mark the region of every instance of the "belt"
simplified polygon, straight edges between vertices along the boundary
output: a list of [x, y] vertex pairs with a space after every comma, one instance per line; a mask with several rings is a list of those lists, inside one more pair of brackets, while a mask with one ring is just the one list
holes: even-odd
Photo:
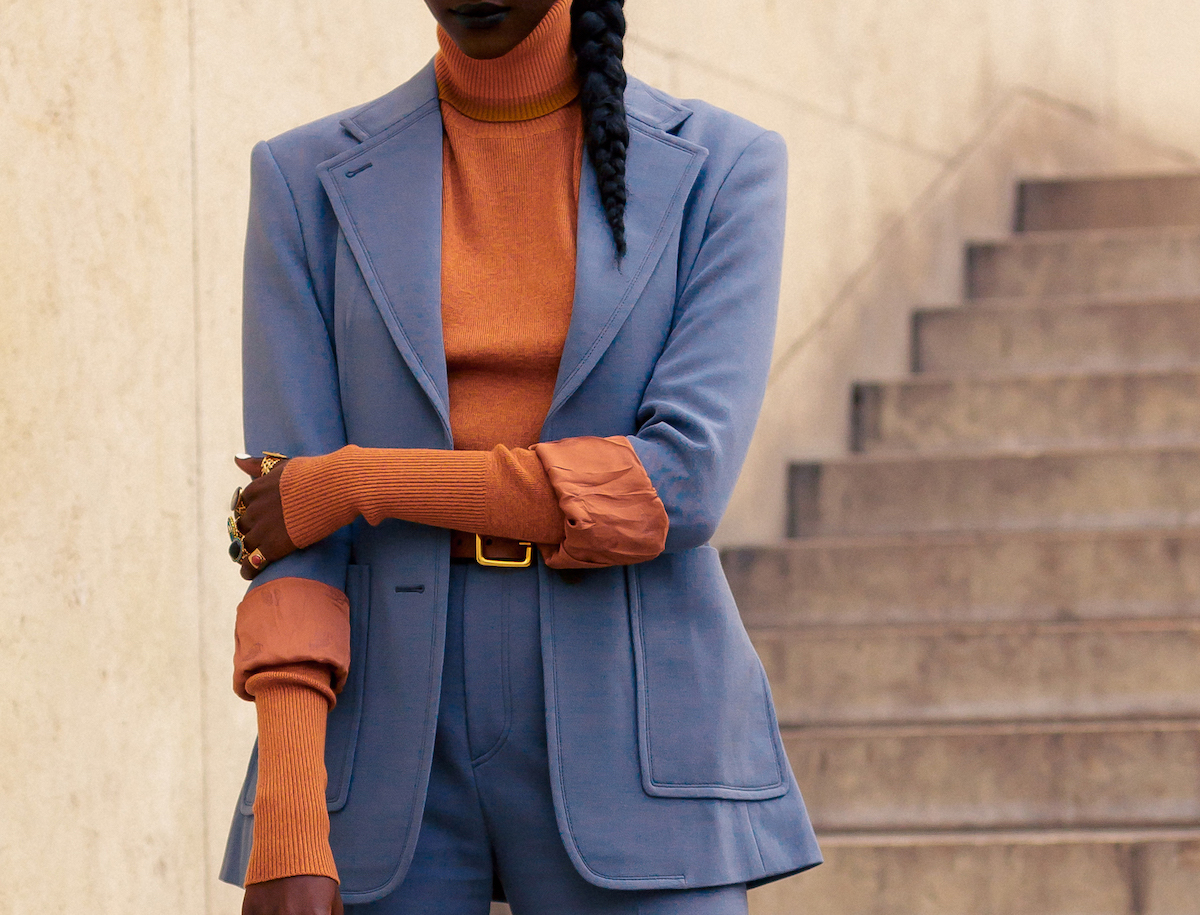
[[476, 534], [458, 531], [451, 531], [451, 558], [457, 560], [470, 560], [485, 566], [515, 568], [529, 567], [532, 563], [533, 545], [529, 542], [497, 537], [486, 537]]

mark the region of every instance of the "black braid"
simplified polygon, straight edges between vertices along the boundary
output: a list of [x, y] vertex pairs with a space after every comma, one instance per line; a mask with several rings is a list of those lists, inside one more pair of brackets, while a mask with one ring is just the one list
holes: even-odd
[[598, 181], [600, 196], [612, 234], [618, 257], [626, 255], [626, 244], [624, 217], [627, 198], [626, 181], [626, 158], [629, 133], [624, 101], [624, 90], [627, 82], [623, 62], [623, 39], [626, 27], [622, 0], [573, 0], [571, 8], [571, 43], [577, 58], [577, 70], [581, 86], [580, 94], [586, 147]]

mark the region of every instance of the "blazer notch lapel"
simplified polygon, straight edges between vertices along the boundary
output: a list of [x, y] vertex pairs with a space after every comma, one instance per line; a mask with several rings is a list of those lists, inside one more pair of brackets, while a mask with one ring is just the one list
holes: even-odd
[[685, 107], [676, 100], [638, 80], [630, 78], [626, 96], [627, 115], [632, 119], [640, 121], [647, 126], [670, 134], [678, 129], [692, 114], [691, 109]]
[[571, 321], [547, 422], [574, 392], [607, 350], [644, 289], [680, 222], [683, 206], [707, 155], [706, 149], [647, 125], [648, 120], [676, 124], [686, 120], [687, 111], [663, 111], [667, 106], [656, 106], [646, 118], [643, 107], [630, 106], [630, 135], [626, 180], [629, 194], [625, 216], [627, 252], [620, 264], [616, 261], [611, 233], [601, 203], [593, 169], [585, 159], [580, 186], [575, 297]]
[[356, 109], [339, 123], [361, 142], [383, 133], [410, 114], [418, 110], [430, 101], [438, 98], [434, 63], [432, 58], [424, 67], [408, 80], [385, 95]]
[[396, 347], [442, 419], [448, 441], [452, 441], [441, 315], [442, 124], [431, 67], [413, 80], [346, 120], [347, 129], [368, 134], [364, 143], [320, 165], [319, 176], [362, 275]]

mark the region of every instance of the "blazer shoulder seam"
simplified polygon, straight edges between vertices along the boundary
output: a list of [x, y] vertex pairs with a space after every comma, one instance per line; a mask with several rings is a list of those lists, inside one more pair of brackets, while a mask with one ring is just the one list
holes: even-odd
[[[740, 163], [747, 152], [761, 140], [774, 134], [774, 132], [764, 128], [760, 128], [760, 132], [753, 137], [739, 152], [721, 179], [720, 183], [712, 195], [704, 220], [703, 236], [707, 237], [713, 210], [729, 179]], [[687, 275], [681, 280], [680, 289], [685, 288], [691, 280], [691, 275], [695, 265], [694, 261], [688, 268]]]
[[270, 141], [263, 141], [263, 145], [273, 167], [282, 181], [287, 191], [293, 218], [299, 238], [305, 265], [305, 269], [310, 286], [315, 291], [311, 270], [311, 262], [303, 225], [291, 181], [280, 165], [276, 156], [271, 148]]

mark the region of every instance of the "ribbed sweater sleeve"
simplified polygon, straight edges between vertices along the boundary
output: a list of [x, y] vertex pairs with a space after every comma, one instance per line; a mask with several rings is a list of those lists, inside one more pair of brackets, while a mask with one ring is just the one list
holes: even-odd
[[563, 539], [565, 517], [559, 507], [558, 496], [542, 463], [532, 449], [510, 449], [500, 445], [489, 451], [458, 451], [415, 449], [370, 449], [350, 445], [326, 456], [292, 459], [285, 468], [281, 483], [284, 520], [290, 540], [301, 548], [315, 543], [362, 515], [372, 525], [390, 517], [439, 527], [544, 544], [557, 544]]
[[293, 664], [258, 672], [249, 678], [245, 688], [255, 699], [258, 725], [258, 777], [254, 807], [254, 831], [252, 848], [245, 881], [247, 885], [290, 876], [309, 875], [339, 878], [329, 842], [329, 821], [325, 800], [327, 776], [323, 760], [327, 713], [334, 700], [328, 667], [321, 664]]

